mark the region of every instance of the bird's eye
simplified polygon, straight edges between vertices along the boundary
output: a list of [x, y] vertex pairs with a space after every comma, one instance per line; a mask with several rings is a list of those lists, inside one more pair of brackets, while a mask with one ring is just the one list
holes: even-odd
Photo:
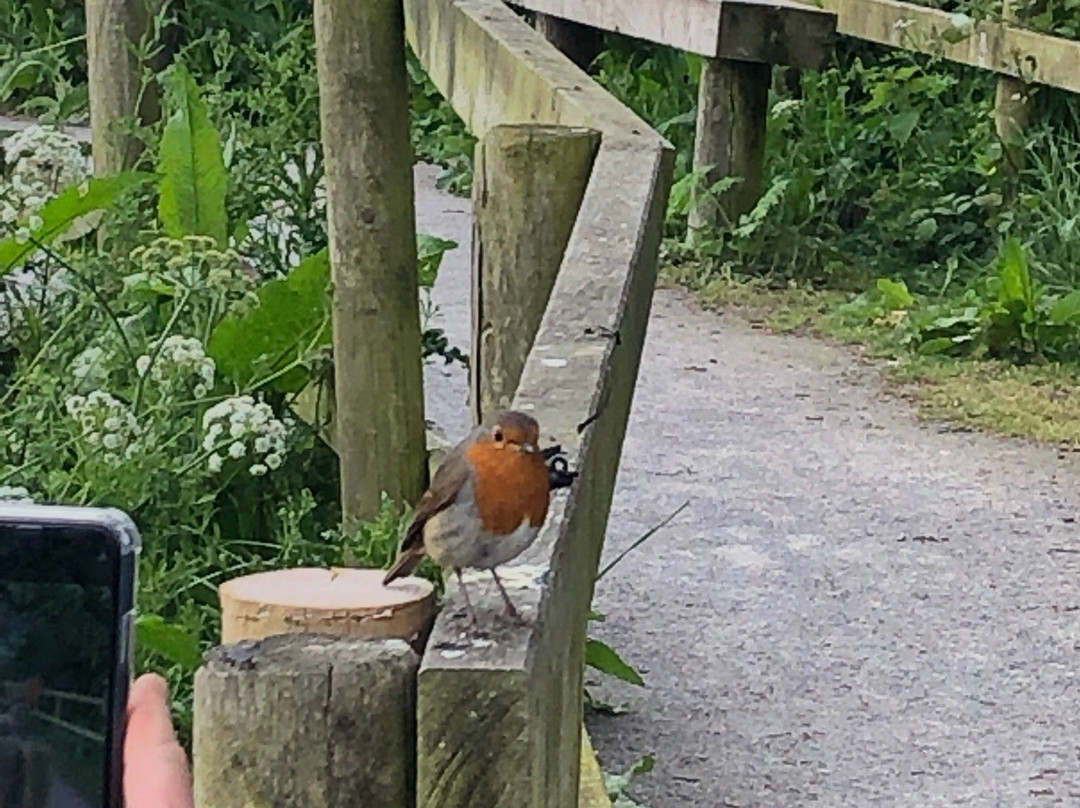
[[493, 440], [496, 442], [503, 442], [504, 438], [503, 432], [500, 428], [496, 428], [493, 434]]

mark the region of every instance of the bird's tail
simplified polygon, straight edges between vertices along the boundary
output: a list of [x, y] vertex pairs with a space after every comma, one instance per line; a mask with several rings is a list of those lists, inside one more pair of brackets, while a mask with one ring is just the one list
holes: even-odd
[[383, 580], [384, 586], [399, 578], [409, 575], [417, 567], [424, 557], [424, 552], [422, 548], [418, 550], [409, 550], [402, 553], [394, 564], [387, 572]]

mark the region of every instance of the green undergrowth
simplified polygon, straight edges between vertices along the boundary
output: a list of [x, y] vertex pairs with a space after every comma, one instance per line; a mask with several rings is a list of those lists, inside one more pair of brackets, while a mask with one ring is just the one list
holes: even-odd
[[916, 404], [921, 418], [1002, 435], [1070, 445], [1080, 444], [1080, 365], [1038, 357], [1023, 363], [987, 356], [924, 355], [911, 348], [904, 325], [911, 313], [866, 312], [866, 296], [832, 290], [820, 290], [784, 281], [728, 276], [697, 283], [691, 267], [668, 264], [662, 269], [662, 283], [685, 286], [707, 307], [735, 312], [777, 333], [807, 335], [861, 348], [862, 355], [875, 362], [881, 370], [890, 391]]

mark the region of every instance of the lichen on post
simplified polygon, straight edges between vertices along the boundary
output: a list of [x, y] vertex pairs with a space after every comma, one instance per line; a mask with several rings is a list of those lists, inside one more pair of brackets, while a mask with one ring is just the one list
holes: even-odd
[[307, 634], [290, 634], [215, 648], [195, 675], [195, 705], [193, 735], [193, 769], [196, 805], [202, 808], [244, 808], [279, 805], [296, 808], [402, 808], [415, 804], [415, 693], [418, 658], [405, 641], [349, 639]]
[[316, 0], [314, 7], [322, 141], [325, 155], [329, 227], [329, 246], [334, 292], [333, 315], [337, 448], [340, 460], [342, 503], [345, 521], [369, 520], [379, 515], [383, 492], [395, 501], [415, 502], [427, 482], [414, 200], [402, 0]]

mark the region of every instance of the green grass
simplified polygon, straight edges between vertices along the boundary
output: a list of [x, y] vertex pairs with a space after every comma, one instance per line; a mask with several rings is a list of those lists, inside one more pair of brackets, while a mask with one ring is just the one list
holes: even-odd
[[732, 310], [759, 322], [775, 333], [795, 333], [862, 347], [868, 357], [892, 360], [880, 366], [890, 389], [917, 405], [921, 419], [943, 421], [1000, 435], [1057, 443], [1080, 444], [1080, 367], [1058, 363], [1016, 365], [1003, 361], [914, 356], [894, 339], [895, 330], [889, 324], [871, 325], [853, 324], [838, 313], [838, 307], [854, 296], [846, 293], [812, 289], [760, 279], [742, 280], [729, 276], [698, 283], [693, 265], [665, 266], [661, 274], [662, 283], [687, 287], [705, 307]]

